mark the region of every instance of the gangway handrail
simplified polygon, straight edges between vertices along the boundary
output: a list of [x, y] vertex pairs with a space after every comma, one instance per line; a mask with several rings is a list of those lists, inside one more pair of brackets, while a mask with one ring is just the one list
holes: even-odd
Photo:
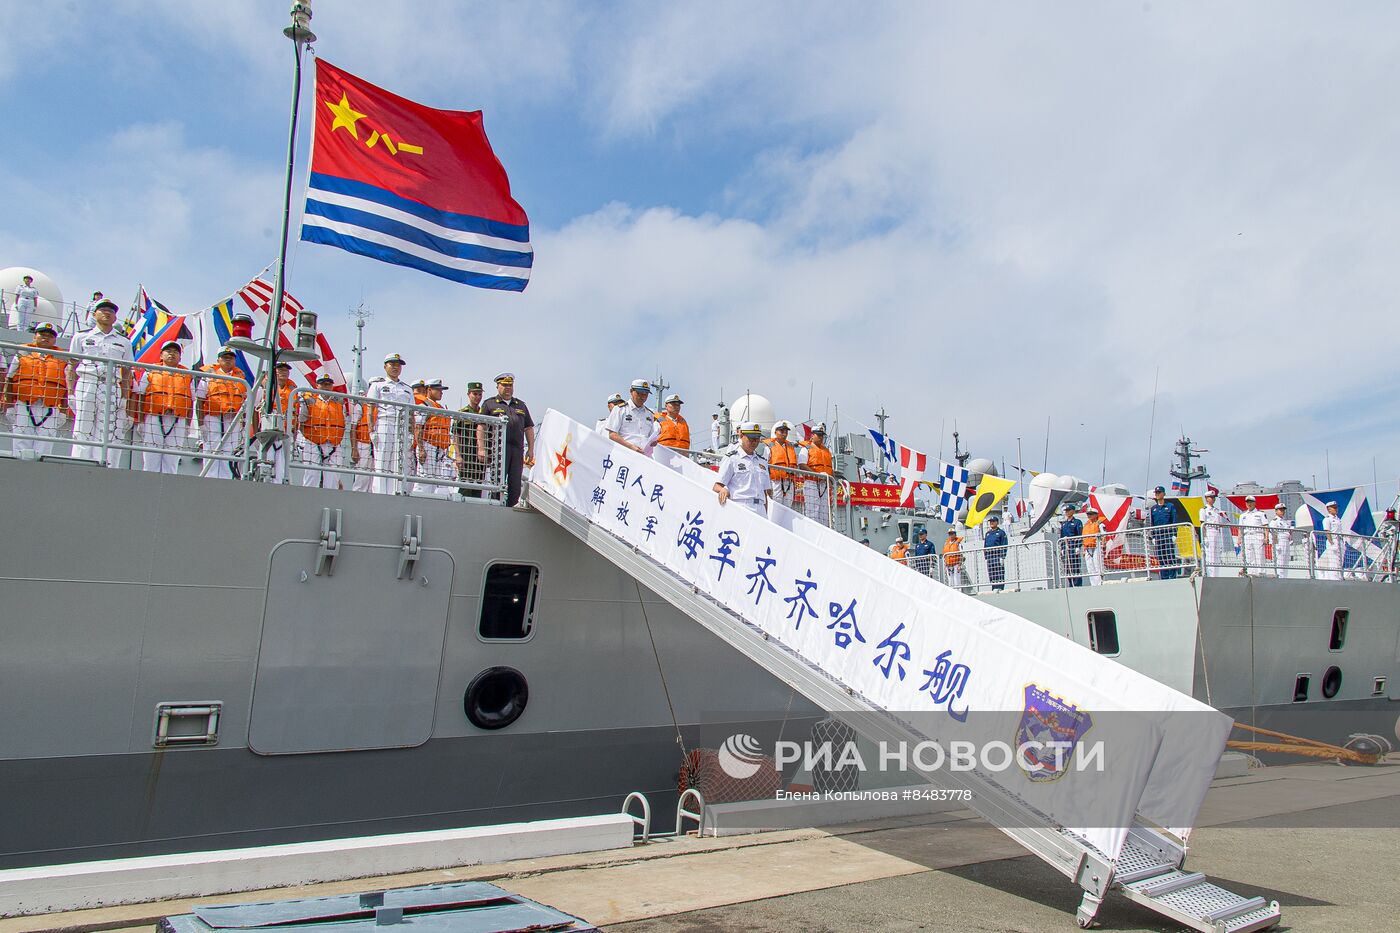
[[[621, 812], [629, 817], [635, 825], [641, 829], [640, 841], [644, 843], [648, 842], [651, 836], [651, 810], [649, 801], [645, 794], [641, 792], [635, 791], [628, 794], [623, 803]], [[642, 808], [642, 815], [638, 817], [631, 814], [630, 807], [634, 800], [639, 801]]]

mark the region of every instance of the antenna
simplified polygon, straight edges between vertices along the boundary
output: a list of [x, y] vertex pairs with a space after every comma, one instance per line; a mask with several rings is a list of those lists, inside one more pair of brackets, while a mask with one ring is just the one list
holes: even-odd
[[366, 308], [362, 300], [355, 308], [349, 310], [348, 315], [355, 323], [357, 330], [356, 344], [353, 349], [355, 360], [355, 394], [363, 395], [365, 389], [365, 383], [363, 377], [363, 358], [365, 347], [363, 336], [366, 322], [374, 317], [372, 310]]
[[[879, 426], [879, 430], [882, 437], [887, 437], [886, 426], [886, 422], [889, 416], [882, 406], [875, 414], [874, 416]], [[886, 455], [883, 443], [877, 451], [877, 464], [882, 478], [886, 470]]]

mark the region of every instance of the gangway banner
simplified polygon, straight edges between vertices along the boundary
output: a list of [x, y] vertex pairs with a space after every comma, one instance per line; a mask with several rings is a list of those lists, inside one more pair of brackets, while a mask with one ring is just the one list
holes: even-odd
[[[552, 409], [537, 427], [531, 495], [555, 496], [569, 510], [624, 541], [837, 681], [871, 705], [890, 713], [948, 753], [960, 746], [973, 747], [979, 775], [1115, 859], [1150, 786], [1168, 798], [1156, 802], [1154, 820], [1179, 832], [1191, 826], [1231, 726], [1229, 718], [1015, 615], [954, 591], [901, 565], [860, 566], [842, 546], [799, 528], [798, 516], [772, 505], [775, 521], [732, 501], [721, 506], [712, 487], [715, 475], [659, 451], [659, 461], [624, 448]], [[1169, 729], [1162, 716], [1177, 710], [1192, 713], [1193, 743], [1172, 745], [1169, 760], [1161, 754]], [[1003, 745], [1012, 758], [1004, 768], [984, 754]]]

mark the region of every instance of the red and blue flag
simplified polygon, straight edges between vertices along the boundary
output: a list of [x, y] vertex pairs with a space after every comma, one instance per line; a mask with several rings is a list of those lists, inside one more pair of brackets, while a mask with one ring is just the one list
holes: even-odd
[[407, 100], [318, 59], [315, 98], [315, 134], [301, 238], [478, 287], [522, 291], [528, 282], [533, 260], [527, 214], [511, 196], [509, 179], [486, 138], [481, 111], [438, 110]]

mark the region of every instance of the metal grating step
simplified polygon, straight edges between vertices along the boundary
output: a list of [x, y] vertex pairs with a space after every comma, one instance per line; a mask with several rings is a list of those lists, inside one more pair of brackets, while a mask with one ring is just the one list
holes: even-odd
[[1120, 882], [1122, 893], [1131, 900], [1203, 933], [1246, 933], [1271, 927], [1279, 922], [1281, 912], [1277, 902], [1267, 902], [1261, 897], [1245, 898], [1209, 882], [1202, 874], [1170, 869], [1154, 876]]

